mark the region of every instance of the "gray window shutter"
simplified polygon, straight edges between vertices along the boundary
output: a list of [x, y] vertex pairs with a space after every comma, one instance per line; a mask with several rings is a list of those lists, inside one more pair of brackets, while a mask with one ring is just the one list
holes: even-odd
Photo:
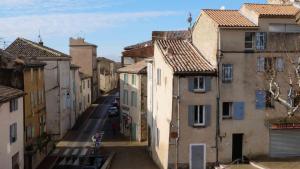
[[194, 79], [195, 78], [191, 77], [189, 78], [188, 79], [188, 83], [189, 91], [192, 92], [193, 92], [194, 88]]
[[212, 77], [208, 76], [206, 76], [205, 79], [205, 91], [211, 91], [211, 83]]
[[234, 102], [233, 105], [233, 119], [236, 120], [243, 120], [244, 118], [245, 110], [245, 106], [244, 102]]
[[260, 72], [264, 72], [265, 66], [265, 61], [264, 57], [261, 56], [257, 58], [257, 71]]
[[282, 72], [284, 69], [284, 62], [282, 57], [277, 57], [276, 60], [276, 70]]
[[194, 125], [194, 118], [195, 106], [193, 105], [189, 105], [188, 108], [188, 122], [189, 126], [193, 127]]
[[262, 90], [257, 90], [256, 93], [256, 109], [262, 110], [265, 109], [266, 105], [266, 92]]
[[205, 126], [210, 126], [211, 124], [211, 105], [205, 105]]
[[264, 48], [262, 49], [266, 49], [267, 47], [267, 34], [268, 33], [264, 32], [264, 40], [263, 44]]

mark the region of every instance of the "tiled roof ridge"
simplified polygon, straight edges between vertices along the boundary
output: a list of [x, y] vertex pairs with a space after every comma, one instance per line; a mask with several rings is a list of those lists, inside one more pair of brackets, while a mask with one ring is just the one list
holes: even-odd
[[42, 46], [38, 44], [37, 43], [27, 39], [19, 37], [20, 38], [16, 38], [22, 41], [31, 45], [32, 46], [41, 50], [43, 50], [47, 52], [51, 53], [55, 55], [60, 56], [64, 55], [68, 56], [68, 55], [58, 51], [54, 49], [48, 47]]
[[204, 11], [238, 11], [240, 10], [234, 9], [201, 9]]
[[269, 6], [294, 6], [291, 4], [269, 4], [255, 3], [244, 3], [244, 5], [256, 5]]

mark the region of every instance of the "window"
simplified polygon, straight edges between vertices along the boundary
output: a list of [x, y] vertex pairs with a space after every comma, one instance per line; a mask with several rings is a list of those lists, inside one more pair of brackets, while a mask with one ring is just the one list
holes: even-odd
[[14, 112], [14, 111], [18, 110], [18, 99], [14, 99], [10, 101], [10, 112]]
[[131, 106], [137, 107], [137, 93], [133, 91], [131, 93]]
[[259, 50], [264, 50], [266, 47], [266, 33], [264, 32], [257, 32], [256, 35], [256, 49]]
[[13, 123], [15, 124], [10, 125], [10, 143], [14, 143], [17, 139], [17, 123]]
[[260, 56], [260, 57], [257, 58], [257, 71], [260, 72], [264, 72], [265, 70], [265, 58]]
[[231, 64], [223, 64], [222, 67], [222, 76], [223, 74], [222, 79], [223, 82], [227, 82], [227, 83], [232, 81], [233, 79], [233, 65]]
[[200, 77], [195, 77], [194, 80], [194, 90], [204, 91], [205, 89], [205, 78], [202, 76], [198, 76]]
[[34, 136], [34, 131], [35, 133], [34, 128], [33, 126], [27, 126], [26, 129], [26, 139], [27, 141], [33, 138]]
[[283, 57], [277, 57], [276, 60], [276, 70], [279, 72], [283, 72], [284, 70], [284, 62]]
[[19, 152], [16, 153], [16, 154], [12, 156], [12, 169], [19, 169], [20, 168], [19, 159]]
[[46, 126], [46, 120], [45, 115], [41, 115], [43, 116], [40, 116], [39, 120], [40, 126], [40, 130], [39, 128], [40, 132], [40, 136], [44, 133], [46, 133], [46, 129], [45, 124]]
[[245, 49], [253, 49], [254, 43], [254, 37], [255, 33], [253, 32], [246, 32], [245, 35]]
[[199, 106], [195, 106], [194, 111], [194, 126], [204, 126], [205, 124], [205, 106], [201, 105], [197, 105]]
[[124, 90], [123, 97], [123, 104], [129, 105], [128, 104], [128, 91], [126, 90]]
[[222, 111], [223, 118], [231, 118], [232, 116], [232, 111], [233, 113], [232, 109], [233, 111], [232, 107], [233, 103], [231, 102], [223, 102], [223, 113]]
[[136, 83], [136, 79], [134, 74], [132, 74], [132, 79], [131, 77], [132, 83], [134, 86]]
[[264, 67], [266, 72], [270, 71], [274, 71], [275, 62], [275, 58], [271, 57], [265, 57]]
[[266, 104], [266, 108], [275, 108], [274, 101], [274, 99], [272, 95], [269, 91], [266, 91], [266, 102], [265, 100]]
[[128, 74], [125, 73], [124, 76], [124, 81], [125, 83], [123, 84], [128, 84]]
[[83, 89], [85, 89], [85, 81], [83, 81]]
[[157, 69], [157, 85], [160, 85], [161, 83], [161, 69]]

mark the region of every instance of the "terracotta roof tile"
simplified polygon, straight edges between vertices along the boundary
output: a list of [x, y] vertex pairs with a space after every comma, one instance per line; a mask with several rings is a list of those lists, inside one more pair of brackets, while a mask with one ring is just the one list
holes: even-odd
[[249, 9], [254, 11], [261, 16], [282, 16], [295, 17], [295, 16], [300, 10], [292, 5], [286, 5], [268, 4], [255, 4], [248, 3], [244, 4], [244, 6]]
[[8, 47], [7, 47], [6, 51], [14, 55], [25, 57], [30, 57], [30, 58], [34, 57], [38, 58], [39, 57], [57, 57], [70, 58], [70, 56], [68, 55], [51, 48], [39, 44], [23, 38], [18, 38]]
[[216, 70], [200, 53], [191, 43], [186, 40], [158, 40], [156, 41], [162, 53], [163, 53], [164, 59], [168, 65], [170, 65], [174, 72], [175, 73], [214, 73]]
[[241, 27], [250, 28], [257, 27], [256, 25], [244, 16], [237, 10], [218, 10], [208, 9], [204, 9], [203, 12], [205, 13], [221, 27]]
[[18, 89], [13, 88], [1, 85], [0, 86], [0, 103], [8, 101], [12, 99], [17, 98], [24, 95], [24, 92]]
[[145, 60], [138, 62], [134, 64], [124, 67], [119, 69], [118, 72], [123, 73], [133, 73], [137, 74], [142, 73], [146, 73], [146, 70], [147, 64]]

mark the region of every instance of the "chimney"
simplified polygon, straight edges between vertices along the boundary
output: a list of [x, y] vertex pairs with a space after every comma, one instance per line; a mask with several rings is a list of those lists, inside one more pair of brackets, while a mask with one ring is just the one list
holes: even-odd
[[38, 41], [39, 45], [43, 46], [43, 41], [39, 41], [39, 43]]
[[281, 5], [279, 4], [283, 5], [286, 5], [291, 4], [295, 1], [298, 1], [296, 0], [268, 0], [268, 4], [276, 4]]

